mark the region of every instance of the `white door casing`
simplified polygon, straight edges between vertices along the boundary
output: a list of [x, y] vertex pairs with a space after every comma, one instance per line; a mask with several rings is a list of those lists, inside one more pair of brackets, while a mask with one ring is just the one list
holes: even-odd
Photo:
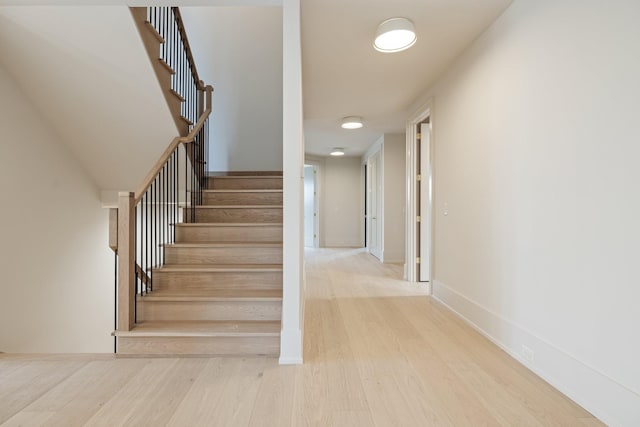
[[[430, 100], [420, 108], [408, 119], [406, 127], [406, 180], [407, 186], [406, 199], [406, 228], [405, 277], [408, 281], [415, 282], [419, 281], [417, 263], [419, 239], [417, 222], [418, 210], [418, 192], [417, 177], [420, 172], [417, 168], [418, 163], [417, 158], [418, 152], [417, 141], [418, 125], [428, 118], [431, 125], [430, 130], [430, 158], [431, 162], [430, 175], [427, 179], [431, 184], [431, 200], [435, 195], [433, 189], [433, 162], [435, 150], [434, 143], [434, 118], [432, 101]], [[430, 278], [428, 286], [432, 283], [434, 272], [434, 258], [433, 231], [430, 235], [431, 240], [429, 258], [429, 272]], [[431, 207], [428, 226], [433, 230], [434, 215]], [[420, 223], [427, 226], [426, 219]]]
[[421, 261], [419, 265], [419, 281], [424, 282], [430, 282], [431, 258], [431, 222], [432, 190], [431, 167], [431, 127], [430, 123], [420, 123], [420, 173], [421, 179], [419, 187], [420, 189], [420, 217], [421, 215], [419, 239], [420, 257]]
[[370, 253], [382, 261], [382, 228], [383, 224], [382, 211], [382, 188], [381, 149], [368, 158], [367, 162], [368, 180], [368, 216], [368, 231], [369, 235], [368, 242], [368, 249]]

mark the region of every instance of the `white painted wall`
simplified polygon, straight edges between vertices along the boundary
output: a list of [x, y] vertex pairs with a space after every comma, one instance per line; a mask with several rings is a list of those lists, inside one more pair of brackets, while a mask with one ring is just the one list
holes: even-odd
[[212, 122], [210, 127], [211, 145], [208, 168], [213, 171], [282, 170], [283, 110], [283, 66], [282, 7], [180, 7], [201, 78], [214, 86]]
[[320, 178], [322, 180], [320, 208], [320, 247], [362, 247], [364, 242], [363, 229], [364, 208], [363, 201], [364, 196], [363, 173], [360, 158], [354, 157], [326, 157], [321, 167], [322, 171]]
[[98, 189], [74, 157], [4, 69], [0, 67], [0, 128], [2, 135], [0, 146], [0, 193], [3, 197], [3, 207], [0, 211], [0, 232], [2, 243], [0, 247], [0, 351], [9, 352], [63, 353], [76, 352], [112, 352], [113, 338], [109, 336], [113, 328], [114, 256], [108, 247], [108, 211], [101, 208]]
[[136, 188], [170, 142], [177, 135], [177, 131], [128, 7], [123, 6], [0, 7], [0, 63], [44, 118], [101, 190], [132, 190]]
[[[638, 337], [640, 290], [638, 272], [640, 229], [640, 167], [640, 129], [637, 124], [640, 68], [640, 4], [636, 1], [557, 0], [517, 1], [457, 62], [430, 94], [434, 104], [435, 184], [435, 274], [434, 295], [460, 313], [517, 358], [611, 426], [636, 426], [640, 424], [640, 341]], [[534, 350], [533, 359], [526, 360], [522, 345]], [[444, 202], [449, 204], [448, 216], [443, 215]]]
[[400, 134], [384, 134], [383, 151], [383, 187], [384, 191], [383, 218], [383, 231], [384, 235], [383, 244], [383, 260], [387, 263], [403, 263], [405, 258], [405, 215], [406, 193], [405, 187], [406, 175], [406, 162], [405, 133]]

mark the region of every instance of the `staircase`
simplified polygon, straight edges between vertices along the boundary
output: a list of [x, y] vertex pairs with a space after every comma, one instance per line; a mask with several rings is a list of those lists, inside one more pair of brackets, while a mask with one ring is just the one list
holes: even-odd
[[232, 174], [209, 177], [208, 190], [204, 190], [202, 205], [183, 209], [183, 218], [193, 218], [195, 222], [175, 224], [175, 243], [165, 245], [165, 261], [163, 266], [152, 270], [153, 291], [136, 297], [137, 324], [129, 331], [117, 331], [119, 355], [202, 355], [211, 356], [234, 355], [279, 355], [282, 303], [282, 176], [274, 174]]

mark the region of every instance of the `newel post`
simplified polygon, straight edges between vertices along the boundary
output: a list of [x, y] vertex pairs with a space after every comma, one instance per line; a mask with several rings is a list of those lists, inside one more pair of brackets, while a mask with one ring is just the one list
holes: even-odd
[[118, 206], [118, 320], [118, 331], [128, 331], [132, 329], [134, 325], [134, 309], [135, 287], [134, 279], [135, 263], [135, 244], [134, 234], [135, 228], [134, 193], [130, 192], [120, 192]]

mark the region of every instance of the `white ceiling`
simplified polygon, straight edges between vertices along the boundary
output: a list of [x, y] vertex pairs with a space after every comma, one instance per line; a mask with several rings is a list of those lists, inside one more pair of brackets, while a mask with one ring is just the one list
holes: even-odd
[[84, 168], [100, 190], [135, 189], [177, 132], [147, 55], [128, 8], [121, 6], [87, 7], [0, 7], [0, 65], [4, 67]]
[[[361, 155], [383, 133], [403, 132], [410, 105], [428, 89], [452, 61], [474, 40], [508, 7], [512, 0], [302, 0], [302, 30], [303, 86], [305, 126], [305, 151], [309, 154], [326, 156], [332, 147], [344, 147], [347, 155]], [[411, 49], [397, 53], [380, 53], [371, 46], [378, 23], [395, 16], [409, 17], [416, 26], [418, 41]], [[364, 129], [348, 131], [340, 128], [340, 118], [351, 115], [364, 116]]]
[[[348, 156], [360, 156], [384, 133], [403, 132], [410, 106], [428, 90], [442, 73], [510, 4], [513, 0], [301, 0], [302, 26], [303, 84], [306, 153], [325, 157], [332, 147], [344, 147]], [[416, 25], [418, 42], [408, 51], [389, 54], [380, 53], [371, 47], [377, 24], [395, 15], [409, 17]], [[281, 0], [179, 0], [174, 3], [185, 5], [247, 5], [278, 6]], [[349, 131], [340, 129], [340, 118], [350, 115], [364, 116], [364, 129]], [[78, 3], [78, 0], [0, 0], [0, 4], [13, 3]], [[82, 3], [123, 3], [123, 0], [86, 0]], [[132, 0], [133, 4], [143, 0]], [[149, 4], [159, 2], [148, 0]]]

